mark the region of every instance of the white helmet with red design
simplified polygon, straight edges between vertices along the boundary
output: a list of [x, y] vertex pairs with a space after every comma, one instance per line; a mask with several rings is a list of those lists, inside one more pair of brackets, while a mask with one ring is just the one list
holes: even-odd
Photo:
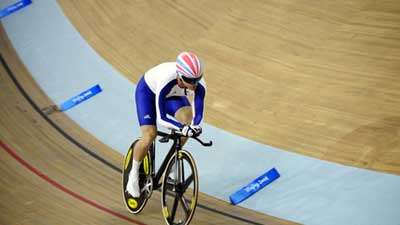
[[201, 80], [203, 73], [203, 66], [201, 61], [194, 53], [188, 52], [183, 52], [178, 55], [176, 62], [176, 66], [178, 75], [186, 82], [191, 84], [195, 84], [199, 81]]

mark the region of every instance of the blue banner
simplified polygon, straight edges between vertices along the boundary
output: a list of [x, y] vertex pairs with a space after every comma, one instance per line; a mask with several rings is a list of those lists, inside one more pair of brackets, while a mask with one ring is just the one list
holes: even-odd
[[230, 196], [230, 199], [231, 203], [235, 205], [241, 202], [246, 199], [272, 182], [280, 177], [280, 175], [276, 169], [272, 167], [272, 169], [268, 171], [256, 179], [239, 190]]
[[99, 93], [102, 91], [101, 87], [97, 84], [89, 89], [69, 99], [61, 104], [60, 109], [63, 111], [67, 110], [77, 105]]
[[5, 8], [0, 10], [0, 19], [22, 8], [27, 6], [28, 5], [32, 3], [32, 1], [30, 0], [22, 0], [20, 1], [15, 3]]

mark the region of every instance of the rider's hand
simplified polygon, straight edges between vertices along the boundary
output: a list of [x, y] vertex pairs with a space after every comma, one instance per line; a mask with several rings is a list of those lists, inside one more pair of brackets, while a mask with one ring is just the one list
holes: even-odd
[[202, 131], [202, 128], [200, 126], [196, 125], [185, 125], [181, 130], [181, 131], [184, 136], [191, 137], [200, 135]]
[[198, 125], [191, 125], [191, 127], [194, 131], [195, 132], [195, 136], [199, 136], [202, 132], [202, 128]]

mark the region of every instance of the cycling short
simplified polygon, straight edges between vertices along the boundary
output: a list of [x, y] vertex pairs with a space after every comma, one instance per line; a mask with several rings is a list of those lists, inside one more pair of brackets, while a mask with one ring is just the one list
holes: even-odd
[[[138, 119], [140, 126], [147, 125], [156, 125], [157, 117], [156, 110], [156, 106], [155, 95], [149, 87], [145, 81], [144, 76], [142, 76], [136, 88], [135, 96], [137, 113]], [[190, 106], [190, 103], [186, 96], [173, 96], [175, 97], [170, 97], [166, 99], [166, 110], [167, 114], [174, 117], [176, 112], [182, 107], [186, 106]]]

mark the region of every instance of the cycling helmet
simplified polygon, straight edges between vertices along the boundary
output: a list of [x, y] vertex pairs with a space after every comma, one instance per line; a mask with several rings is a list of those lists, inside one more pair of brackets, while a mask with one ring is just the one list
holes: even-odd
[[176, 67], [178, 75], [186, 82], [191, 84], [195, 84], [201, 80], [203, 73], [203, 68], [201, 60], [193, 53], [189, 52], [183, 52], [178, 55], [176, 62]]

